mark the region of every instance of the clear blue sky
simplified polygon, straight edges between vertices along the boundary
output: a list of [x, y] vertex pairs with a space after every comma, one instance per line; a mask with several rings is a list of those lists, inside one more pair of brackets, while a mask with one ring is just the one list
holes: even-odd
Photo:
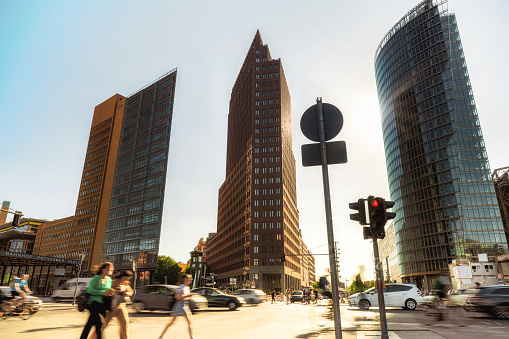
[[[299, 130], [300, 115], [320, 97], [340, 108], [346, 121], [337, 139], [347, 141], [349, 164], [331, 166], [330, 171], [335, 236], [341, 247], [342, 277], [358, 272], [358, 265], [367, 265], [366, 279], [371, 276], [371, 244], [363, 240], [361, 226], [349, 220], [348, 203], [371, 194], [389, 197], [373, 62], [375, 50], [385, 33], [419, 1], [404, 0], [314, 1], [44, 1], [0, 0], [0, 103], [2, 159], [0, 169], [0, 200], [10, 200], [12, 208], [22, 211], [27, 217], [54, 219], [70, 216], [74, 213], [94, 107], [116, 93], [128, 95], [176, 66], [178, 73], [160, 252], [185, 262], [198, 239], [216, 230], [217, 193], [225, 175], [227, 117], [231, 90], [257, 28], [276, 59], [281, 57], [292, 98], [293, 148], [297, 163], [298, 207], [303, 238], [313, 253], [325, 253], [327, 244], [320, 168], [301, 167], [300, 145], [308, 142]], [[509, 119], [505, 99], [509, 91], [508, 46], [509, 26], [506, 16], [509, 11], [509, 2], [505, 0], [450, 0], [448, 9], [456, 14], [492, 170], [509, 165], [506, 148]], [[317, 272], [320, 276], [329, 262], [325, 256], [317, 258]]]

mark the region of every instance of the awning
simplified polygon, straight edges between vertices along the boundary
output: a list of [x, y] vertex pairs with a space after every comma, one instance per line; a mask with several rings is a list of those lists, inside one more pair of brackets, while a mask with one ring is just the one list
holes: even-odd
[[40, 265], [50, 266], [77, 265], [79, 265], [80, 261], [51, 257], [21, 253], [16, 252], [0, 251], [0, 266], [42, 266]]

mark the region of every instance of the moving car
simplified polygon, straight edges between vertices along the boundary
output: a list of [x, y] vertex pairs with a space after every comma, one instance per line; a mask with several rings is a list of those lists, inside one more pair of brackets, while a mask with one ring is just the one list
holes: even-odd
[[227, 307], [231, 310], [234, 310], [242, 306], [246, 303], [245, 299], [243, 297], [227, 294], [216, 288], [203, 287], [191, 290], [192, 292], [207, 298], [209, 307]]
[[[65, 299], [70, 299], [74, 298], [74, 294], [76, 286], [76, 278], [68, 280], [54, 291], [51, 296], [55, 302], [58, 302]], [[78, 283], [78, 288], [76, 292], [76, 296], [79, 296], [88, 286], [92, 278], [79, 278]]]
[[247, 304], [258, 304], [267, 301], [267, 297], [263, 291], [258, 289], [242, 289], [232, 293], [232, 295], [238, 296], [244, 298]]
[[[384, 296], [385, 306], [390, 307], [402, 307], [413, 311], [418, 305], [423, 303], [422, 293], [415, 285], [409, 284], [387, 284], [383, 290]], [[357, 306], [362, 310], [366, 310], [373, 306], [378, 306], [378, 296], [376, 288], [370, 288], [364, 292], [355, 294], [349, 297], [349, 302], [350, 306]]]
[[[41, 299], [37, 297], [25, 294], [25, 299], [24, 304], [30, 306], [34, 311], [33, 313], [37, 312], [41, 307], [42, 307], [43, 303]], [[11, 288], [10, 286], [0, 286], [0, 301], [8, 301], [12, 299]]]
[[466, 303], [467, 307], [472, 310], [486, 313], [498, 318], [509, 319], [509, 286], [505, 285], [493, 285], [491, 286], [481, 286], [475, 295], [469, 297]]
[[[140, 312], [144, 310], [171, 310], [175, 301], [174, 296], [178, 286], [173, 285], [158, 284], [154, 285], [148, 285], [136, 288], [135, 293], [131, 298], [133, 308], [136, 312]], [[198, 295], [194, 295], [189, 301], [189, 306], [192, 312], [205, 309], [208, 307], [207, 299]]]
[[298, 302], [303, 302], [303, 299], [304, 295], [303, 291], [295, 291], [291, 293], [290, 299], [291, 303]]

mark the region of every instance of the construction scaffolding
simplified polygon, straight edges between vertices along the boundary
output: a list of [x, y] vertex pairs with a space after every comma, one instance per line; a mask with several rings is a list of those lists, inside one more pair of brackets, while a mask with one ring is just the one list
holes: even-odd
[[502, 168], [494, 170], [492, 176], [496, 194], [500, 209], [502, 219], [507, 240], [509, 243], [509, 166]]

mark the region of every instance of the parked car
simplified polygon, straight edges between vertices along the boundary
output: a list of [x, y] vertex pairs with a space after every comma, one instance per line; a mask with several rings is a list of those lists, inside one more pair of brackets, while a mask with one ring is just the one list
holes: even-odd
[[[422, 293], [415, 285], [409, 284], [387, 284], [383, 290], [384, 296], [385, 306], [390, 307], [402, 307], [413, 311], [418, 305], [423, 303]], [[349, 302], [350, 306], [357, 306], [362, 310], [366, 310], [373, 306], [378, 306], [378, 296], [376, 288], [370, 288], [364, 292], [355, 294], [349, 297]]]
[[227, 294], [218, 289], [214, 288], [206, 287], [192, 289], [192, 292], [207, 298], [209, 307], [227, 307], [231, 310], [234, 310], [242, 306], [246, 303], [245, 299], [243, 297]]
[[265, 293], [261, 290], [257, 289], [241, 289], [230, 294], [241, 297], [245, 298], [246, 304], [259, 304], [264, 302], [267, 301], [267, 297]]
[[491, 286], [481, 286], [475, 295], [468, 297], [466, 303], [467, 309], [486, 313], [499, 318], [509, 319], [509, 286], [505, 285], [493, 285]]
[[303, 291], [295, 291], [291, 293], [290, 299], [291, 303], [298, 302], [303, 302], [303, 299], [304, 295]]
[[[148, 285], [136, 288], [134, 296], [131, 297], [133, 309], [137, 312], [140, 312], [144, 310], [171, 310], [175, 301], [174, 296], [178, 286], [172, 285], [156, 284], [158, 285]], [[189, 301], [189, 305], [192, 312], [205, 309], [208, 307], [207, 299], [198, 295], [194, 295]]]
[[[24, 304], [25, 304], [31, 307], [34, 311], [34, 313], [40, 309], [42, 307], [43, 303], [41, 299], [37, 297], [29, 295], [25, 295], [25, 299]], [[8, 300], [12, 299], [11, 288], [10, 286], [0, 286], [0, 301]]]
[[[66, 299], [71, 300], [74, 296], [76, 285], [76, 278], [72, 278], [74, 279], [70, 279], [60, 286], [53, 292], [51, 296], [55, 302], [58, 302]], [[80, 278], [78, 281], [78, 288], [76, 292], [76, 296], [79, 296], [88, 286], [92, 278]]]

